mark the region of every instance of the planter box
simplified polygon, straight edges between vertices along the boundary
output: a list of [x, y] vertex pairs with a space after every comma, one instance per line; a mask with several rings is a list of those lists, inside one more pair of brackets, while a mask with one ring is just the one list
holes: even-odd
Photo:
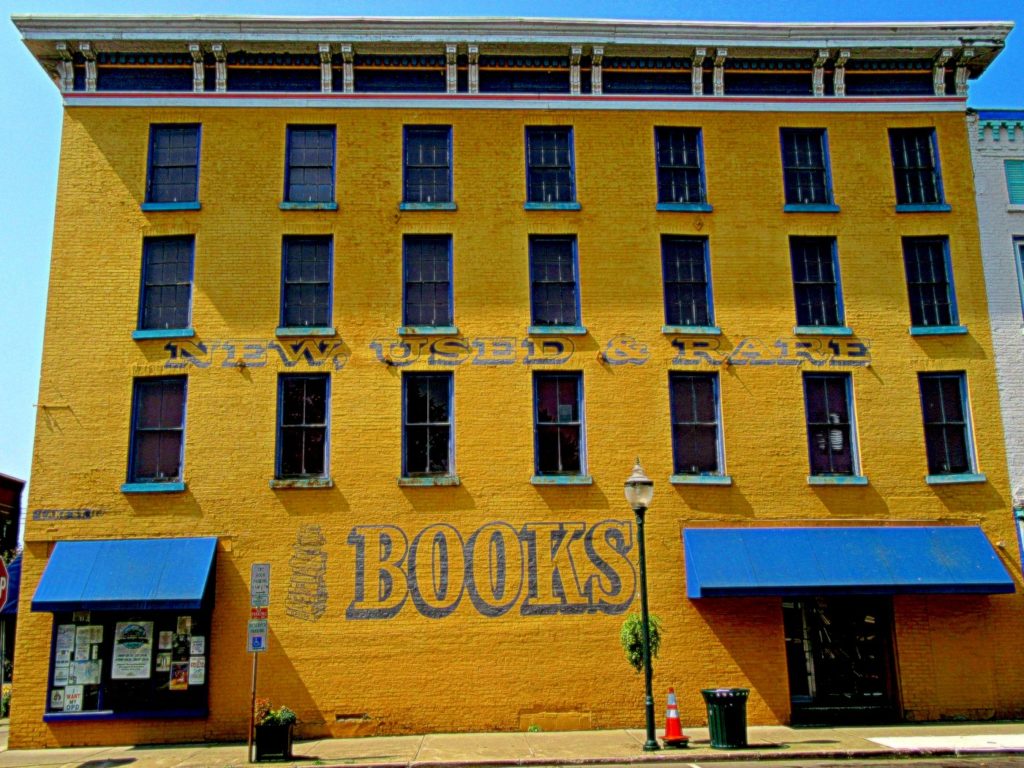
[[255, 758], [256, 762], [271, 760], [292, 760], [293, 725], [288, 725], [256, 725], [254, 739], [255, 747]]

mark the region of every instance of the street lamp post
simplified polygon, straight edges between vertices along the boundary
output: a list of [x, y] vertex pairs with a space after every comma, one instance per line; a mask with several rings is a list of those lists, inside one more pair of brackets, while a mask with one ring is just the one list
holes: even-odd
[[654, 720], [654, 707], [652, 691], [652, 669], [650, 649], [650, 621], [648, 605], [644, 527], [645, 514], [653, 498], [653, 481], [646, 476], [638, 459], [631, 475], [624, 484], [625, 497], [633, 510], [636, 518], [639, 555], [642, 631], [642, 646], [645, 682], [645, 696], [646, 740], [643, 746], [643, 751], [655, 751], [660, 749], [655, 733]]

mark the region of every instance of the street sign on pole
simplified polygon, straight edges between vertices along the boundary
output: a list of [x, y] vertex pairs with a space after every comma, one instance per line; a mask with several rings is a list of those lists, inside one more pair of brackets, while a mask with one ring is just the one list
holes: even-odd
[[251, 580], [250, 584], [251, 604], [252, 607], [263, 607], [269, 605], [270, 587], [270, 563], [253, 563], [251, 569]]
[[5, 563], [0, 559], [0, 610], [3, 610], [7, 603], [9, 594], [9, 574]]
[[267, 648], [268, 622], [266, 619], [253, 619], [248, 622], [248, 635], [247, 651], [253, 653], [264, 652]]

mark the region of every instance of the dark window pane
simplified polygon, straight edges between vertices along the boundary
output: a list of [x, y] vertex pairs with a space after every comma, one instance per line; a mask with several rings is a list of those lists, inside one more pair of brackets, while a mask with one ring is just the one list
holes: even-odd
[[407, 374], [403, 379], [403, 388], [405, 400], [403, 434], [403, 466], [405, 475], [439, 474], [444, 475], [451, 473], [450, 460], [452, 452], [450, 413], [452, 379], [451, 374]]
[[536, 469], [539, 474], [577, 474], [582, 471], [581, 445], [580, 378], [578, 374], [537, 374], [534, 381], [535, 391], [535, 431], [537, 448]]
[[282, 375], [279, 380], [280, 392], [280, 404], [278, 418], [278, 477], [321, 477], [325, 475], [327, 464], [328, 376]]
[[284, 327], [327, 327], [331, 325], [331, 237], [308, 237], [286, 236], [283, 241], [282, 273], [283, 277], [281, 323]]
[[658, 201], [665, 203], [698, 203], [705, 202], [699, 145], [699, 128], [655, 128], [658, 195]]
[[702, 326], [711, 324], [710, 295], [707, 270], [707, 240], [702, 238], [663, 237], [662, 246], [666, 324], [682, 326]]
[[572, 137], [571, 127], [528, 127], [527, 132], [527, 188], [528, 200], [532, 202], [574, 202], [575, 196], [571, 149]]
[[674, 374], [670, 374], [670, 408], [672, 423], [674, 471], [679, 474], [721, 473], [718, 456], [720, 436], [715, 376], [711, 374]]
[[931, 204], [943, 202], [938, 171], [934, 148], [934, 128], [922, 129], [890, 129], [889, 133], [897, 200], [897, 204]]
[[149, 168], [147, 191], [147, 202], [159, 203], [194, 202], [198, 199], [197, 187], [199, 152], [199, 125], [154, 125], [151, 129]]
[[142, 286], [139, 328], [146, 329], [186, 328], [189, 324], [192, 280], [193, 237], [145, 238], [143, 248]]
[[949, 278], [947, 243], [945, 238], [908, 238], [903, 239], [904, 257], [912, 324], [919, 327], [954, 325], [958, 322], [953, 301], [953, 293]]
[[452, 324], [450, 275], [451, 271], [451, 236], [407, 236], [404, 241], [404, 272], [405, 278], [404, 325], [448, 326]]
[[786, 202], [793, 204], [828, 204], [831, 200], [825, 150], [825, 133], [823, 129], [782, 129], [781, 134], [785, 192]]
[[331, 202], [335, 199], [333, 194], [335, 129], [331, 127], [301, 127], [289, 126], [287, 137], [287, 171], [286, 200], [292, 202]]
[[848, 374], [808, 375], [804, 377], [805, 402], [811, 475], [855, 475], [852, 439], [852, 420], [848, 395], [850, 380]]
[[575, 239], [570, 237], [531, 237], [530, 242], [531, 268], [531, 301], [532, 321], [533, 325], [574, 325], [578, 324], [577, 307], [577, 291], [575, 249]]
[[451, 177], [450, 139], [451, 131], [450, 126], [405, 126], [405, 151], [404, 200], [411, 202], [450, 202], [452, 198], [450, 181]]
[[179, 480], [181, 471], [181, 455], [185, 408], [185, 377], [165, 379], [137, 379], [134, 388], [131, 451], [129, 471], [129, 480], [135, 482]]
[[843, 321], [839, 311], [839, 289], [835, 266], [834, 253], [835, 243], [832, 238], [813, 238], [795, 237], [791, 239], [791, 258], [794, 280], [794, 290], [798, 325], [813, 326], [839, 326]]

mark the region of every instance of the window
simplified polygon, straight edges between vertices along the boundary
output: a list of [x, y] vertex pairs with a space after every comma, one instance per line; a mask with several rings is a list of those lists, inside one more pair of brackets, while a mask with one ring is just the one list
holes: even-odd
[[1006, 178], [1008, 193], [1008, 202], [1012, 205], [1024, 205], [1024, 160], [1016, 160], [1008, 159], [1004, 161], [1004, 169]]
[[1015, 238], [1014, 243], [1016, 254], [1016, 265], [1022, 304], [1022, 309], [1024, 309], [1024, 238]]
[[281, 479], [322, 478], [327, 476], [329, 377], [325, 375], [306, 375], [280, 374], [279, 379], [279, 388], [276, 477]]
[[138, 328], [142, 330], [184, 330], [189, 329], [193, 272], [194, 238], [190, 236], [182, 237], [144, 238], [141, 289]]
[[709, 327], [714, 325], [712, 310], [711, 285], [709, 275], [708, 243], [707, 238], [662, 236], [662, 252], [666, 325], [678, 327]]
[[922, 129], [890, 129], [889, 133], [897, 201], [897, 205], [936, 205], [944, 202], [939, 169], [935, 132], [931, 127]]
[[403, 200], [412, 203], [435, 203], [452, 201], [452, 167], [451, 126], [404, 126], [404, 185]]
[[853, 423], [851, 407], [851, 378], [849, 374], [804, 374], [805, 407], [811, 476], [846, 475], [858, 475], [853, 440]]
[[828, 160], [826, 131], [822, 129], [791, 129], [783, 128], [780, 133], [781, 139], [785, 197], [785, 203], [793, 205], [828, 205], [832, 203], [832, 194]]
[[801, 327], [842, 327], [844, 323], [839, 280], [835, 238], [829, 237], [790, 237], [790, 245], [797, 323]]
[[951, 267], [948, 252], [948, 242], [946, 238], [928, 237], [905, 237], [903, 241], [905, 267], [913, 328], [944, 327], [957, 326], [958, 320], [953, 288]]
[[335, 128], [331, 126], [287, 126], [286, 180], [285, 201], [293, 203], [332, 203], [334, 196]]
[[919, 377], [929, 475], [944, 475], [965, 474], [973, 472], [973, 455], [966, 403], [967, 397], [965, 374], [960, 372], [948, 373], [920, 373]]
[[570, 203], [575, 201], [575, 192], [572, 141], [572, 129], [568, 127], [538, 127], [526, 127], [527, 181], [527, 201], [534, 203]]
[[721, 434], [718, 403], [718, 382], [716, 374], [694, 374], [670, 373], [670, 398], [674, 467], [674, 474], [681, 475], [722, 474], [722, 457]]
[[136, 379], [134, 383], [132, 420], [128, 478], [129, 483], [173, 483], [181, 481], [182, 473], [186, 391], [186, 378], [182, 376], [173, 377]]
[[530, 236], [530, 248], [531, 298], [532, 327], [577, 327], [579, 320], [579, 301], [576, 268], [576, 240], [574, 236]]
[[537, 372], [534, 376], [535, 426], [535, 467], [537, 476], [581, 475], [585, 474], [583, 439], [582, 395], [582, 374]]
[[281, 314], [280, 322], [283, 329], [314, 328], [331, 328], [332, 261], [330, 236], [284, 236], [283, 243]]
[[452, 474], [454, 452], [453, 447], [452, 412], [453, 377], [451, 373], [408, 373], [403, 376], [403, 477], [430, 476], [448, 476]]
[[681, 204], [695, 204], [706, 203], [702, 162], [701, 141], [701, 132], [699, 128], [668, 127], [655, 127], [658, 203]]
[[453, 322], [451, 279], [451, 237], [446, 235], [439, 236], [427, 235], [406, 235], [403, 241], [404, 273], [403, 291], [404, 295], [403, 325], [417, 327], [451, 327]]
[[196, 124], [151, 125], [146, 198], [146, 203], [166, 204], [198, 202], [198, 172], [200, 137], [200, 126]]

